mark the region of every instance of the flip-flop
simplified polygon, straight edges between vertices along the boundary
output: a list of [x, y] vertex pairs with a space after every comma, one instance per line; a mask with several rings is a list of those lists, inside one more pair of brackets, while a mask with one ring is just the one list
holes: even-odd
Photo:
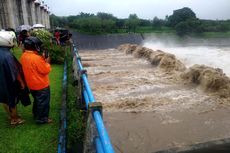
[[18, 120], [11, 120], [10, 124], [13, 125], [19, 125], [25, 123], [25, 120], [21, 119], [16, 119]]
[[48, 117], [47, 123], [49, 124], [53, 122], [53, 120], [49, 118]]

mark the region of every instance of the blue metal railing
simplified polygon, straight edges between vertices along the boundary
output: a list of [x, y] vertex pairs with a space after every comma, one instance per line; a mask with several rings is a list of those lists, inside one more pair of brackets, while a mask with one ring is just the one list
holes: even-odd
[[60, 119], [59, 135], [58, 146], [58, 151], [56, 152], [61, 153], [66, 153], [66, 130], [67, 126], [66, 115], [66, 101], [67, 97], [66, 93], [67, 87], [67, 63], [66, 58], [64, 64], [64, 69], [62, 85], [62, 104], [60, 116], [61, 116]]
[[[94, 110], [93, 112], [93, 116], [97, 130], [99, 137], [98, 139], [98, 137], [95, 139], [96, 149], [98, 153], [114, 153], [114, 150], [112, 145], [107, 131], [104, 125], [103, 120], [101, 114], [98, 110]], [[83, 81], [83, 94], [87, 109], [88, 109], [88, 104], [91, 103], [95, 102], [95, 99], [92, 93], [92, 91], [88, 82], [87, 75], [83, 73], [81, 77]], [[78, 65], [79, 71], [83, 71], [84, 70], [82, 65], [80, 57], [77, 50], [76, 46], [73, 45], [74, 52], [76, 56], [77, 63]]]

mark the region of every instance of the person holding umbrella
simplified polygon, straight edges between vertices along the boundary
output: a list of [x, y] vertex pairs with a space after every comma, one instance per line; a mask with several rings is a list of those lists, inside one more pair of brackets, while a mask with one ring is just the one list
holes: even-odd
[[18, 46], [21, 47], [23, 46], [21, 45], [23, 45], [26, 38], [29, 37], [29, 31], [30, 31], [32, 27], [28, 25], [22, 25], [18, 27], [17, 26], [16, 31], [19, 33], [18, 38]]

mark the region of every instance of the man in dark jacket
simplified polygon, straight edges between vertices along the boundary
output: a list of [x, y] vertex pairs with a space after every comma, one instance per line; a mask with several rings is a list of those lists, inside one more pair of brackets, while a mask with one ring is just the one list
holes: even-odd
[[25, 88], [25, 84], [22, 78], [22, 71], [20, 63], [17, 60], [13, 55], [10, 50], [14, 45], [15, 34], [11, 32], [5, 31], [0, 31], [0, 103], [3, 103], [5, 110], [9, 113], [10, 121], [11, 125], [15, 125], [24, 123], [24, 122], [17, 113], [16, 105], [18, 101], [19, 91], [18, 89], [23, 88]]

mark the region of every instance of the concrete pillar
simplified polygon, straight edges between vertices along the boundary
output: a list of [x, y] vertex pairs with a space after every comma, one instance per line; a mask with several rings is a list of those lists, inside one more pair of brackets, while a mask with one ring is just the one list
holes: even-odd
[[46, 28], [49, 28], [48, 21], [48, 11], [46, 9], [45, 14], [45, 18]]
[[42, 9], [42, 21], [44, 26], [46, 26], [45, 13], [46, 13], [44, 7]]
[[26, 0], [21, 0], [22, 13], [23, 19], [23, 24], [29, 25], [27, 24], [29, 24], [28, 17], [27, 6], [26, 8], [27, 3]]
[[21, 6], [21, 3], [17, 3], [17, 1], [15, 0], [8, 0], [7, 7], [8, 16], [6, 16], [8, 21], [8, 25], [6, 26], [9, 26], [4, 28], [10, 28], [8, 27], [16, 29], [22, 21], [19, 19], [23, 19], [19, 17], [19, 12], [20, 14], [21, 9], [18, 8]]
[[7, 19], [9, 15], [8, 11], [8, 7], [7, 0], [2, 0], [0, 4], [0, 24], [1, 30], [3, 27], [3, 29], [7, 27], [9, 25], [9, 21]]
[[19, 25], [23, 25], [24, 24], [23, 13], [22, 9], [23, 9], [22, 5], [22, 1], [20, 0], [13, 0], [13, 6], [14, 4], [13, 9], [12, 11], [11, 9], [11, 13], [14, 17], [14, 21], [16, 25], [17, 28]]
[[34, 0], [26, 0], [26, 9], [28, 16], [28, 21], [29, 25], [32, 25], [36, 23], [35, 6]]
[[32, 22], [31, 26], [35, 24], [36, 24], [36, 19], [35, 8], [35, 4], [33, 0], [31, 3], [31, 12]]
[[41, 13], [40, 4], [37, 10], [38, 16], [38, 22], [36, 23], [41, 23]]
[[46, 23], [48, 30], [50, 28], [49, 21], [49, 13], [47, 9], [46, 14]]
[[26, 3], [26, 9], [28, 16], [28, 24], [31, 25], [32, 25], [32, 10], [31, 9], [33, 1], [31, 0], [27, 0]]
[[35, 3], [35, 24], [39, 23], [39, 16], [40, 10], [39, 12], [40, 8], [40, 5]]
[[44, 25], [44, 22], [43, 17], [44, 11], [42, 6], [40, 6], [40, 23]]
[[44, 11], [44, 16], [43, 14], [44, 24], [47, 29], [47, 19], [46, 15], [47, 13], [45, 9]]
[[49, 28], [51, 28], [50, 23], [50, 12], [48, 12], [48, 24]]
[[44, 17], [43, 15], [44, 20], [44, 24], [46, 28], [48, 28], [47, 17], [47, 5], [45, 5], [44, 8]]

